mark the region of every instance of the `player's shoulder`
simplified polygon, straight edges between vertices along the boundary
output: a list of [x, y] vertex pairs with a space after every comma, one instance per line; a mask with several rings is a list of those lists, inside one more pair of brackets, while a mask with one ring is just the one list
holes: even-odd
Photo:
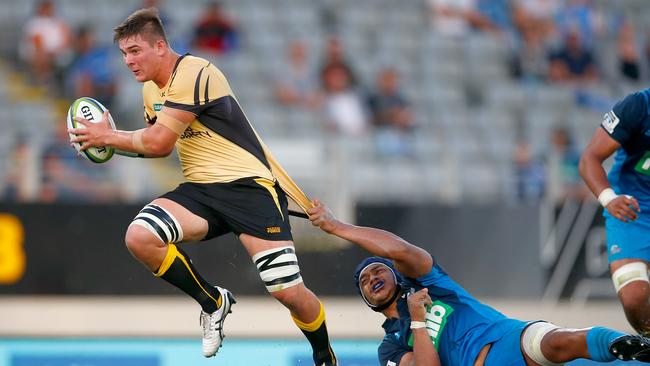
[[648, 114], [648, 108], [650, 97], [650, 89], [646, 89], [629, 94], [615, 104], [610, 112], [606, 113], [602, 124], [605, 129], [612, 133], [615, 127], [620, 124], [622, 125], [631, 127], [636, 126], [647, 120]]
[[192, 55], [188, 54], [184, 54], [180, 60], [175, 71], [176, 75], [193, 75], [196, 77], [198, 73], [207, 71], [201, 71], [205, 69], [208, 71], [219, 71], [217, 67], [208, 60], [202, 57]]
[[617, 102], [613, 108], [614, 112], [620, 117], [623, 117], [624, 114], [638, 116], [643, 114], [647, 114], [649, 97], [650, 97], [650, 89], [645, 89], [626, 95], [624, 98]]

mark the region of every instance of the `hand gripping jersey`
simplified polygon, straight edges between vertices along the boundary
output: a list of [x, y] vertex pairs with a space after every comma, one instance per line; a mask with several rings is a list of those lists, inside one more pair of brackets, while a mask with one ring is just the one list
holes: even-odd
[[[403, 285], [405, 294], [412, 288], [416, 291], [426, 287], [433, 303], [427, 310], [427, 331], [438, 352], [442, 366], [471, 366], [484, 346], [498, 340], [511, 330], [521, 325], [521, 321], [511, 319], [490, 307], [479, 302], [452, 280], [438, 265], [434, 265], [430, 273], [417, 279], [406, 278]], [[383, 325], [386, 334], [379, 348], [380, 366], [397, 366], [405, 353], [413, 351], [410, 321], [406, 296], [402, 295], [397, 301], [399, 319], [387, 319]], [[521, 352], [518, 348], [512, 352]]]
[[226, 183], [247, 177], [258, 177], [278, 182], [282, 189], [293, 202], [288, 209], [303, 217], [305, 209], [312, 206], [310, 201], [273, 157], [247, 119], [235, 97], [225, 77], [220, 70], [205, 59], [186, 54], [178, 59], [167, 85], [159, 89], [153, 81], [145, 82], [143, 86], [144, 116], [147, 123], [154, 124], [163, 107], [178, 109], [193, 113], [196, 117], [176, 142], [176, 147], [185, 178], [193, 183]]
[[[627, 96], [616, 104], [611, 111], [605, 114], [601, 127], [615, 140], [622, 146], [615, 154], [615, 160], [608, 176], [609, 181], [616, 193], [631, 195], [638, 199], [642, 214], [650, 210], [650, 116], [648, 112], [650, 88]], [[639, 217], [647, 216], [643, 214]]]

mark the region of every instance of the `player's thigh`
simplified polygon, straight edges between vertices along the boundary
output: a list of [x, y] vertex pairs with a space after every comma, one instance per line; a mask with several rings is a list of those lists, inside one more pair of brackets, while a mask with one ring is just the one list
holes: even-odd
[[293, 247], [293, 241], [289, 240], [280, 240], [278, 241], [262, 239], [249, 234], [243, 233], [239, 235], [239, 238], [245, 248], [251, 257], [251, 258], [255, 256], [261, 252], [279, 248], [289, 247]]
[[208, 222], [203, 218], [193, 213], [175, 201], [165, 198], [159, 198], [144, 206], [134, 219], [127, 232], [127, 238], [137, 236], [141, 238], [145, 235], [151, 238], [153, 242], [159, 241], [164, 245], [171, 243], [176, 243], [187, 241], [201, 240], [205, 237], [208, 231]]
[[159, 198], [152, 201], [152, 204], [158, 205], [168, 211], [179, 223], [183, 232], [183, 236], [181, 241], [195, 241], [202, 240], [206, 236], [209, 227], [208, 222], [206, 219], [195, 214], [175, 201], [165, 198]]
[[638, 260], [650, 262], [650, 220], [641, 218], [626, 223], [607, 215], [605, 221], [606, 235], [606, 239], [608, 254], [608, 260], [612, 268], [612, 273], [619, 268], [613, 268], [622, 264], [626, 264], [625, 260]]

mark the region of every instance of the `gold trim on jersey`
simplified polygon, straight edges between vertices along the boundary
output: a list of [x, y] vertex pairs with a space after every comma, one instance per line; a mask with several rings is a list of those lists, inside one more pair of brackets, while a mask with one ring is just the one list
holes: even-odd
[[277, 193], [275, 189], [275, 183], [272, 181], [267, 179], [261, 178], [257, 178], [253, 180], [261, 186], [268, 190], [272, 197], [276, 205], [279, 212], [283, 219], [284, 221], [284, 216], [282, 211]]

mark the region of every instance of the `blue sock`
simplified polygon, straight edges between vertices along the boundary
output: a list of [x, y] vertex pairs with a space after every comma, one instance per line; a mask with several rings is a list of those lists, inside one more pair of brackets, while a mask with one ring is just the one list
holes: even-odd
[[614, 361], [617, 358], [611, 354], [608, 349], [610, 343], [616, 338], [625, 334], [608, 328], [600, 327], [594, 327], [589, 330], [586, 336], [586, 340], [589, 354], [592, 360], [602, 362]]

